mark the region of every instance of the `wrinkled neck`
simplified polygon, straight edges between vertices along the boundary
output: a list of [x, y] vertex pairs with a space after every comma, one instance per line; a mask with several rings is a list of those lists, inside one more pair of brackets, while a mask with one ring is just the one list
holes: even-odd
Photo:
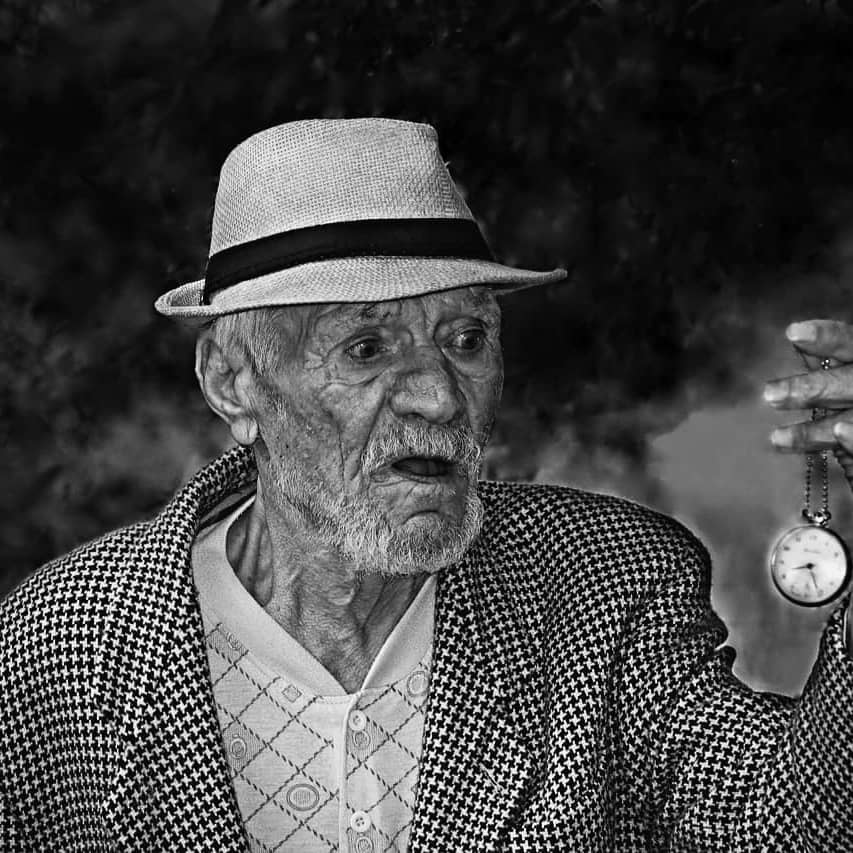
[[259, 477], [257, 495], [251, 507], [236, 520], [229, 530], [227, 540], [228, 560], [244, 587], [272, 618], [310, 653], [350, 692], [358, 690], [383, 644], [426, 580], [427, 574], [391, 576], [356, 571], [354, 565], [322, 542], [317, 532], [306, 527], [304, 520], [291, 508], [266, 499], [263, 478]]

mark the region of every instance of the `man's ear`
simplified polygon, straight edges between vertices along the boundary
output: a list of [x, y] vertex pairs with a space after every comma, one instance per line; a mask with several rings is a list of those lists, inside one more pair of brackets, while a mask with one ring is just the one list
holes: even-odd
[[247, 446], [254, 444], [260, 434], [253, 403], [252, 386], [252, 370], [245, 360], [223, 350], [211, 336], [202, 334], [196, 344], [196, 374], [203, 396], [212, 410], [227, 423], [233, 437], [239, 444]]

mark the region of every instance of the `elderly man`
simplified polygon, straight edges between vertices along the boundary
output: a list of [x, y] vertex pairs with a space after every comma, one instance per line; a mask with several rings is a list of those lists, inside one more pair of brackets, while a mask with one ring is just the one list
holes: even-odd
[[[723, 626], [710, 608], [708, 555], [692, 536], [672, 520], [622, 500], [558, 487], [478, 483], [478, 469], [502, 390], [499, 292], [561, 279], [565, 273], [512, 270], [493, 261], [438, 152], [434, 130], [425, 125], [369, 119], [300, 122], [269, 129], [238, 146], [223, 166], [214, 214], [211, 253], [205, 279], [170, 291], [156, 303], [163, 314], [200, 323], [196, 368], [203, 395], [240, 445], [200, 472], [155, 519], [108, 535], [39, 570], [2, 607], [2, 791], [0, 833], [4, 850], [427, 851], [850, 850], [853, 846], [853, 664], [844, 648], [843, 606], [832, 615], [811, 681], [800, 701], [753, 693], [733, 679]], [[846, 327], [814, 324], [805, 351], [853, 359]], [[805, 376], [773, 385], [778, 406], [818, 404]], [[835, 444], [820, 424], [778, 437], [795, 450]]]

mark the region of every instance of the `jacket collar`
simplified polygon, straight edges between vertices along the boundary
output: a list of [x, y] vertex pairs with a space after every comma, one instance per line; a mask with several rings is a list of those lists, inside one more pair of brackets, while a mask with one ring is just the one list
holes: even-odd
[[502, 573], [507, 567], [496, 565], [487, 544], [482, 538], [461, 563], [440, 575], [436, 605], [436, 634], [416, 808], [410, 844], [410, 851], [497, 849], [528, 798], [536, 770], [536, 729], [542, 719], [531, 712], [530, 696], [542, 696], [537, 684], [541, 675], [533, 666], [532, 642], [515, 616]]

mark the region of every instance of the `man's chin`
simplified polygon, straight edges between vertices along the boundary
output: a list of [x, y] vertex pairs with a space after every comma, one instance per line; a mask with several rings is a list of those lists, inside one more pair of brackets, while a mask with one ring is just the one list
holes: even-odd
[[449, 549], [443, 544], [423, 540], [415, 542], [410, 540], [403, 544], [394, 542], [385, 554], [368, 553], [353, 555], [352, 563], [358, 573], [364, 575], [380, 574], [388, 577], [422, 574], [434, 574], [458, 562], [464, 555], [465, 548]]
[[416, 531], [435, 531], [436, 537], [441, 538], [453, 535], [454, 531], [461, 529], [464, 524], [464, 509], [442, 507], [438, 508], [413, 509], [401, 508], [394, 512], [386, 515], [389, 524], [400, 534], [407, 533], [414, 535]]
[[419, 573], [433, 573], [459, 562], [479, 534], [482, 516], [482, 507], [478, 498], [474, 496], [467, 503], [462, 515], [451, 515], [435, 510], [414, 512], [396, 524], [390, 525], [389, 535], [382, 544], [381, 554], [374, 549], [366, 549], [361, 553], [352, 555], [360, 572], [377, 572], [389, 575], [407, 575]]

